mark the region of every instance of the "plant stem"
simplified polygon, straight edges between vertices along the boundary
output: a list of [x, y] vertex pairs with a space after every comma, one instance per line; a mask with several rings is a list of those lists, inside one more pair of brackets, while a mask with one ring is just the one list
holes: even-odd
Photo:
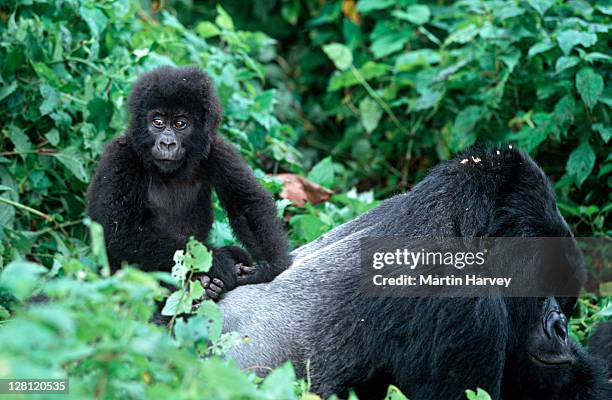
[[55, 222], [55, 220], [50, 216], [40, 211], [30, 207], [14, 201], [3, 197], [0, 197], [0, 203], [4, 203], [23, 210], [40, 217], [51, 222]]

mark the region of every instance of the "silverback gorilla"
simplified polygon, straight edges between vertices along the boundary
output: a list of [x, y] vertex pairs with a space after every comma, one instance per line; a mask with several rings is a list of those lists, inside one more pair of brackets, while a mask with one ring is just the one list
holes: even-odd
[[173, 254], [184, 246], [191, 235], [205, 244], [213, 222], [211, 188], [215, 189], [221, 203], [227, 212], [233, 231], [249, 252], [256, 264], [251, 266], [251, 257], [238, 246], [213, 248], [213, 264], [208, 274], [201, 277], [207, 298], [217, 299], [224, 290], [230, 290], [239, 284], [270, 281], [289, 265], [287, 242], [272, 197], [261, 187], [245, 162], [234, 148], [217, 135], [222, 111], [212, 83], [207, 75], [195, 67], [179, 68], [162, 67], [145, 74], [135, 83], [129, 102], [131, 121], [126, 134], [112, 141], [107, 146], [88, 191], [88, 211], [92, 219], [103, 225], [111, 267], [116, 270], [123, 260], [135, 264], [146, 270], [167, 270], [171, 267]]
[[[224, 331], [236, 331], [250, 338], [230, 353], [241, 367], [263, 373], [290, 359], [301, 376], [310, 375], [313, 392], [326, 396], [336, 393], [345, 398], [352, 387], [361, 399], [383, 398], [389, 384], [394, 384], [412, 400], [465, 399], [465, 389], [484, 388], [495, 399], [610, 399], [610, 386], [606, 383], [604, 363], [580, 348], [568, 338], [566, 317], [573, 309], [576, 298], [497, 297], [415, 298], [367, 297], [360, 292], [359, 239], [367, 236], [492, 237], [564, 237], [572, 235], [557, 208], [548, 179], [527, 155], [511, 149], [475, 149], [435, 168], [409, 192], [389, 199], [376, 208], [293, 252], [293, 265], [270, 283], [239, 287], [220, 302], [225, 318]], [[580, 258], [573, 267], [578, 275], [584, 277], [584, 267]]]

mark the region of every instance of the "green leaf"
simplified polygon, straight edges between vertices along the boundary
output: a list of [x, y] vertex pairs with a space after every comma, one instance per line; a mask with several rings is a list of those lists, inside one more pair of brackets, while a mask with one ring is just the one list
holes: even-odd
[[400, 19], [406, 20], [416, 25], [421, 25], [429, 21], [431, 16], [431, 12], [428, 6], [424, 5], [415, 4], [407, 7], [406, 11], [398, 10], [393, 11], [391, 14], [396, 17]]
[[558, 127], [563, 127], [566, 122], [573, 122], [574, 118], [575, 104], [575, 100], [571, 95], [567, 95], [562, 98], [555, 106], [553, 114], [554, 114], [555, 125]]
[[307, 175], [307, 178], [312, 181], [328, 188], [332, 188], [334, 184], [335, 178], [335, 173], [331, 156], [328, 156], [316, 164]]
[[295, 398], [295, 393], [294, 382], [296, 378], [293, 368], [290, 362], [286, 362], [286, 363], [272, 371], [264, 380], [261, 385], [261, 390], [267, 394], [265, 395], [272, 399], [291, 399]]
[[389, 385], [385, 399], [386, 400], [409, 400], [398, 388], [392, 385]]
[[597, 42], [597, 35], [593, 33], [583, 32], [575, 30], [568, 30], [560, 33], [557, 39], [560, 47], [564, 54], [567, 56], [576, 45], [581, 45], [584, 47], [589, 47], [593, 45]]
[[357, 4], [357, 11], [362, 12], [360, 13], [366, 14], [372, 11], [376, 10], [380, 10], [388, 8], [394, 4], [396, 0], [360, 0]]
[[530, 48], [528, 52], [528, 57], [532, 57], [536, 55], [547, 51], [553, 48], [555, 45], [551, 40], [547, 38], [542, 41], [536, 44], [531, 47]]
[[94, 124], [99, 131], [103, 131], [107, 129], [113, 116], [114, 110], [113, 104], [109, 101], [96, 96], [88, 103], [87, 108], [88, 114], [87, 118], [87, 122]]
[[588, 142], [584, 142], [579, 146], [573, 150], [567, 162], [566, 169], [569, 175], [574, 178], [575, 183], [580, 187], [590, 174], [592, 172], [595, 162], [596, 157], [594, 151]]
[[416, 67], [427, 66], [440, 63], [440, 56], [439, 52], [429, 49], [420, 49], [418, 50], [412, 51], [402, 54], [398, 56], [395, 63], [395, 67], [396, 71], [407, 71], [411, 70]]
[[555, 73], [559, 73], [576, 65], [580, 62], [579, 58], [575, 56], [562, 56], [557, 59], [555, 67]]
[[555, 0], [528, 0], [528, 2], [542, 17], [548, 9], [554, 4]]
[[402, 50], [409, 39], [409, 34], [401, 32], [397, 32], [391, 34], [385, 35], [377, 39], [371, 44], [370, 49], [375, 57], [373, 58], [379, 59]]
[[604, 89], [604, 81], [601, 75], [591, 68], [583, 68], [576, 74], [576, 87], [581, 96], [583, 101], [589, 109], [592, 109], [596, 104]]
[[487, 392], [480, 388], [478, 388], [476, 394], [474, 391], [470, 390], [466, 390], [466, 393], [468, 400], [491, 400], [490, 396]]
[[216, 25], [225, 30], [232, 31], [234, 30], [234, 25], [231, 16], [225, 11], [221, 5], [217, 5], [216, 9], [217, 13], [217, 18], [216, 16], [215, 21]]
[[8, 85], [3, 85], [0, 89], [0, 101], [1, 101], [10, 95], [16, 90], [17, 86], [17, 82], [13, 81]]
[[383, 113], [383, 111], [376, 101], [375, 101], [369, 97], [366, 97], [360, 102], [359, 107], [361, 117], [361, 121], [368, 134], [375, 130], [378, 125]]
[[333, 62], [337, 69], [343, 71], [352, 66], [353, 60], [352, 54], [349, 48], [342, 44], [338, 43], [332, 43], [327, 45], [323, 46], [323, 50], [326, 54]]
[[30, 141], [29, 137], [24, 133], [22, 129], [15, 125], [10, 125], [8, 130], [9, 132], [9, 138], [13, 144], [17, 153], [23, 154], [23, 158], [25, 158], [25, 153], [29, 151], [32, 147], [32, 143]]
[[612, 129], [610, 126], [606, 126], [602, 123], [597, 123], [592, 125], [592, 129], [600, 134], [606, 145], [612, 136]]
[[167, 299], [163, 308], [161, 312], [162, 315], [167, 316], [180, 315], [178, 314], [190, 313], [192, 308], [192, 304], [184, 290], [180, 289], [171, 294]]
[[290, 224], [292, 227], [295, 235], [301, 240], [305, 242], [309, 242], [315, 239], [319, 236], [326, 231], [327, 227], [320, 219], [315, 216], [311, 215], [296, 215], [290, 220]]
[[56, 146], [59, 144], [60, 140], [60, 135], [58, 130], [54, 128], [53, 128], [46, 133], [45, 132], [45, 137], [49, 142], [52, 146]]
[[187, 252], [184, 257], [183, 261], [184, 261], [186, 267], [190, 270], [198, 272], [208, 272], [212, 265], [212, 261], [213, 257], [211, 252], [201, 243], [195, 239], [191, 239], [187, 244]]
[[197, 315], [205, 317], [204, 323], [208, 331], [208, 336], [210, 340], [215, 341], [221, 337], [223, 325], [223, 316], [220, 308], [217, 304], [210, 300], [208, 301], [201, 302], [197, 311]]
[[454, 124], [451, 133], [450, 147], [452, 152], [458, 152], [474, 144], [477, 138], [477, 132], [475, 129], [476, 123], [480, 120], [485, 110], [481, 107], [472, 105], [467, 107], [456, 116]]
[[221, 32], [219, 28], [215, 25], [212, 23], [208, 21], [204, 21], [199, 23], [196, 28], [196, 33], [204, 38], [208, 38], [218, 36]]
[[22, 301], [31, 296], [34, 290], [40, 284], [40, 276], [48, 271], [41, 265], [25, 261], [14, 261], [6, 266], [0, 275], [0, 286], [7, 290], [18, 299]]
[[70, 146], [62, 151], [52, 155], [61, 163], [79, 180], [85, 183], [89, 182], [89, 176], [87, 170], [85, 166], [85, 157], [82, 153], [78, 148], [74, 146]]
[[92, 36], [97, 37], [104, 31], [108, 22], [108, 19], [104, 13], [99, 9], [94, 6], [90, 7], [84, 5], [80, 7], [79, 12], [80, 17], [86, 22], [91, 32]]

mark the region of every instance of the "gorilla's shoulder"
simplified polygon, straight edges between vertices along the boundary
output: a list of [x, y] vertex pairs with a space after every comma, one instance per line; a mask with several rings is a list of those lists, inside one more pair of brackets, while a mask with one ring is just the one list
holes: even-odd
[[100, 163], [111, 163], [116, 165], [131, 166], [136, 166], [138, 162], [139, 158], [130, 144], [127, 136], [123, 135], [108, 142], [105, 146], [103, 155]]

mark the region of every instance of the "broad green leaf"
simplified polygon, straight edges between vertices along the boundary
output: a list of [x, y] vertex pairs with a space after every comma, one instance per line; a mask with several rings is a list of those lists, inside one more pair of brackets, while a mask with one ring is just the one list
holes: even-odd
[[470, 41], [478, 34], [479, 30], [475, 25], [471, 24], [463, 28], [453, 32], [446, 39], [444, 44], [447, 45], [453, 43], [465, 44]]
[[573, 122], [574, 118], [575, 104], [575, 99], [570, 95], [566, 95], [555, 105], [554, 112], [555, 123], [558, 127], [562, 127], [567, 122]]
[[327, 226], [318, 218], [312, 215], [296, 215], [290, 220], [290, 224], [294, 230], [294, 234], [303, 242], [310, 242], [318, 237], [327, 230]]
[[212, 261], [213, 257], [211, 252], [201, 243], [195, 239], [191, 239], [187, 244], [187, 251], [184, 257], [183, 261], [188, 269], [193, 271], [202, 272], [208, 272], [212, 265]]
[[184, 290], [180, 289], [171, 294], [167, 299], [163, 308], [161, 312], [162, 315], [167, 316], [180, 315], [178, 314], [190, 313], [192, 308], [192, 304]]
[[583, 68], [576, 74], [576, 88], [580, 94], [582, 99], [589, 109], [592, 109], [596, 104], [604, 89], [604, 81], [600, 74], [591, 68]]
[[201, 22], [197, 25], [196, 30], [197, 34], [203, 37], [204, 38], [208, 38], [218, 36], [221, 32], [219, 28], [215, 25], [212, 23], [208, 21], [203, 21], [205, 22]]
[[215, 341], [219, 339], [221, 335], [223, 326], [223, 315], [218, 305], [211, 300], [200, 303], [199, 307], [197, 311], [197, 315], [200, 316], [205, 317], [203, 323], [205, 324], [208, 331], [209, 339]]
[[335, 177], [335, 173], [331, 156], [328, 156], [316, 164], [307, 175], [308, 179], [323, 186], [328, 188], [332, 188], [334, 184]]
[[401, 10], [396, 10], [392, 12], [392, 15], [400, 19], [406, 20], [416, 25], [421, 25], [429, 21], [431, 14], [430, 10], [428, 6], [424, 5], [415, 4], [407, 7], [405, 11]]
[[25, 261], [14, 261], [7, 265], [0, 274], [0, 286], [9, 291], [14, 296], [21, 301], [25, 300], [32, 295], [34, 290], [40, 283], [40, 279], [41, 275], [47, 272], [47, 269], [41, 265]]
[[560, 33], [557, 39], [560, 47], [564, 54], [567, 56], [576, 45], [581, 45], [584, 47], [589, 47], [593, 45], [597, 42], [597, 35], [593, 33], [584, 32], [575, 30], [567, 30]]
[[360, 102], [359, 107], [361, 117], [361, 121], [368, 134], [375, 130], [378, 125], [383, 113], [383, 111], [376, 101], [375, 101], [369, 97], [366, 97]]
[[56, 146], [59, 144], [60, 140], [60, 135], [58, 130], [54, 128], [53, 128], [46, 133], [45, 132], [45, 137], [49, 142], [52, 146]]
[[477, 138], [476, 123], [480, 120], [485, 110], [481, 107], [472, 105], [467, 107], [457, 115], [451, 132], [451, 137], [450, 146], [452, 152], [458, 152], [474, 144]]
[[272, 371], [264, 380], [261, 384], [261, 388], [271, 399], [291, 399], [295, 397], [295, 391], [294, 382], [296, 378], [293, 368], [290, 362], [287, 362], [280, 367]]
[[73, 146], [71, 146], [57, 153], [54, 153], [53, 156], [61, 163], [79, 180], [85, 183], [89, 182], [89, 176], [87, 170], [85, 166], [85, 157], [79, 149]]
[[104, 13], [98, 8], [94, 6], [86, 6], [84, 5], [80, 7], [79, 12], [80, 17], [86, 22], [91, 32], [92, 36], [97, 37], [103, 32], [107, 25], [108, 19]]
[[538, 54], [543, 53], [553, 48], [555, 45], [551, 40], [547, 38], [542, 41], [536, 44], [531, 47], [530, 48], [528, 52], [528, 57], [532, 57]]
[[17, 87], [17, 83], [18, 82], [14, 81], [7, 85], [3, 85], [0, 89], [0, 101], [1, 101], [10, 95], [16, 90]]
[[528, 2], [542, 17], [548, 9], [555, 3], [555, 0], [528, 0]]
[[375, 59], [379, 59], [402, 50], [410, 38], [412, 32], [407, 30], [402, 32], [397, 32], [385, 35], [373, 41], [370, 47]]
[[566, 167], [568, 174], [573, 178], [579, 188], [592, 171], [595, 164], [595, 153], [587, 141], [583, 143], [572, 151], [568, 160]]
[[555, 71], [557, 74], [576, 65], [580, 62], [579, 58], [575, 56], [562, 56], [557, 59], [555, 67]]
[[359, 0], [357, 4], [357, 11], [366, 14], [372, 11], [376, 10], [380, 10], [388, 8], [394, 4], [396, 0]]
[[434, 64], [438, 64], [440, 61], [440, 56], [439, 52], [429, 49], [420, 49], [418, 50], [412, 51], [402, 54], [398, 56], [395, 63], [395, 67], [396, 71], [407, 71], [411, 70], [416, 67], [426, 66]]
[[612, 127], [604, 125], [603, 123], [597, 123], [592, 125], [592, 129], [600, 134], [605, 143], [609, 143], [608, 142], [612, 136]]
[[487, 392], [480, 388], [479, 389], [478, 387], [477, 392], [475, 392], [471, 390], [466, 390], [466, 393], [468, 400], [491, 400], [490, 396]]
[[398, 388], [390, 384], [387, 390], [387, 394], [385, 398], [385, 400], [409, 400], [409, 398], [404, 395]]
[[[24, 133], [22, 129], [21, 129], [15, 125], [10, 125], [8, 130], [9, 138], [13, 144], [17, 153], [21, 153], [23, 154], [27, 152], [32, 148], [32, 144], [28, 136]], [[22, 156], [25, 157], [25, 155]]]
[[351, 67], [353, 60], [352, 54], [349, 48], [342, 44], [338, 43], [332, 43], [327, 45], [323, 46], [323, 50], [326, 54], [333, 62], [337, 69], [343, 71]]
[[234, 30], [234, 25], [231, 17], [225, 10], [221, 5], [217, 5], [216, 9], [217, 13], [215, 20], [216, 25], [225, 30], [232, 31]]

